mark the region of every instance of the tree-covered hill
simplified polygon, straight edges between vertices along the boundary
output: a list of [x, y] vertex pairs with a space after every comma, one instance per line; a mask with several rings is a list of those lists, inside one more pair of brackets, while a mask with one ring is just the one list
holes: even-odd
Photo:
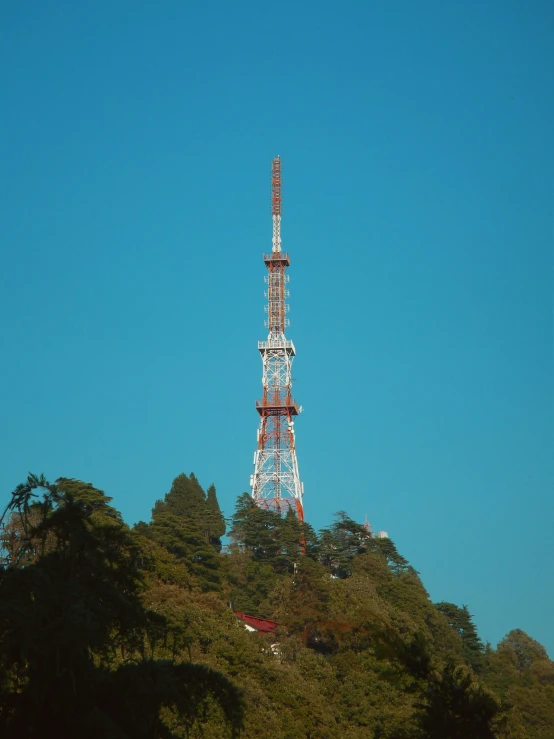
[[[111, 499], [88, 483], [61, 478], [53, 484], [33, 475], [15, 490], [2, 521], [0, 583], [0, 735], [6, 739], [44, 736], [123, 739], [240, 736], [244, 739], [543, 739], [554, 738], [554, 667], [543, 647], [519, 629], [508, 634], [495, 649], [482, 643], [467, 605], [431, 602], [418, 574], [389, 539], [378, 539], [342, 512], [319, 534], [291, 514], [282, 517], [254, 506], [248, 495], [241, 495], [228, 522], [231, 546], [220, 545], [227, 528], [212, 485], [205, 493], [194, 474], [177, 476], [163, 500], [153, 501], [152, 519], [129, 528], [111, 504]], [[247, 632], [234, 610], [279, 623], [272, 634]]]

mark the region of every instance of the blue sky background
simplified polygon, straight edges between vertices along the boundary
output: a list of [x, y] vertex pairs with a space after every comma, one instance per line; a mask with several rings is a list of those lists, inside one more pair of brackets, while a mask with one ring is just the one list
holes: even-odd
[[62, 2], [1, 0], [0, 5], [0, 236], [1, 266], [0, 504], [29, 471], [85, 479], [108, 492], [129, 523], [145, 518], [178, 473], [194, 471], [205, 486], [214, 481], [225, 513], [231, 515], [236, 496], [248, 488], [258, 420], [253, 401], [260, 395], [261, 365], [255, 342], [265, 337], [262, 254], [271, 244], [269, 172], [273, 155], [283, 160], [283, 241], [291, 256], [291, 330], [296, 347], [296, 398], [306, 409], [296, 426], [307, 519], [319, 529], [340, 509], [385, 530], [420, 573], [433, 599], [469, 605], [484, 639], [495, 643], [511, 629], [520, 626], [554, 653], [553, 339], [554, 5], [551, 0], [326, 2]]

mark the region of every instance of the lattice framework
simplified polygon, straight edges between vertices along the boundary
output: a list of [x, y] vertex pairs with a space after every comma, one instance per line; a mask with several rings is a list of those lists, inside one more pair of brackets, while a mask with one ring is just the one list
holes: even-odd
[[290, 264], [289, 256], [281, 250], [281, 161], [278, 156], [272, 163], [272, 213], [273, 227], [272, 252], [263, 256], [268, 273], [265, 277], [267, 302], [265, 309], [267, 316], [265, 324], [269, 331], [267, 341], [258, 342], [263, 368], [262, 380], [263, 392], [262, 401], [256, 401], [256, 408], [260, 416], [260, 423], [257, 436], [257, 448], [254, 455], [254, 471], [250, 481], [253, 499], [259, 506], [283, 513], [292, 508], [303, 521], [303, 484], [300, 480], [296, 452], [294, 420], [301, 410], [292, 397], [292, 364], [295, 353], [294, 343], [285, 337], [285, 329], [290, 325], [287, 316], [289, 309], [287, 302], [289, 276], [286, 271]]

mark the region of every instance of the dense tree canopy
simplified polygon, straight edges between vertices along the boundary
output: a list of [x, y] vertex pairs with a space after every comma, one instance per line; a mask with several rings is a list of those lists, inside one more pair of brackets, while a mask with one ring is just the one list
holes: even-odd
[[158, 658], [158, 642], [167, 641], [169, 627], [162, 616], [145, 608], [141, 598], [144, 580], [138, 565], [139, 550], [133, 537], [103, 492], [86, 483], [61, 478], [52, 486], [43, 478], [32, 477], [16, 489], [6, 512], [4, 565], [0, 571], [0, 734], [4, 738], [39, 737], [150, 737], [175, 736], [163, 720], [162, 709], [171, 710], [186, 731], [198, 723], [206, 705], [215, 701], [234, 729], [240, 727], [242, 704], [239, 691], [225, 676], [205, 666]]
[[[0, 736], [10, 738], [42, 736], [146, 739], [189, 737], [220, 739], [240, 732], [242, 739], [545, 739], [554, 736], [554, 666], [542, 646], [518, 629], [509, 633], [495, 649], [483, 645], [467, 606], [431, 602], [418, 574], [390, 539], [375, 539], [367, 529], [342, 512], [318, 535], [291, 512], [283, 516], [258, 508], [247, 494], [240, 496], [230, 521], [229, 544], [221, 548], [226, 529], [213, 484], [205, 493], [194, 475], [179, 475], [153, 508], [151, 520], [128, 528], [108, 497], [88, 483], [61, 478], [53, 485], [33, 475], [13, 492], [0, 528]], [[247, 632], [233, 610], [278, 622], [276, 630], [268, 635]]]

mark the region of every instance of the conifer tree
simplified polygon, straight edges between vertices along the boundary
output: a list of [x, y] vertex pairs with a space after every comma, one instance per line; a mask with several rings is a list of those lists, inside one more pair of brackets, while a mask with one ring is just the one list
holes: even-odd
[[217, 550], [221, 551], [221, 538], [225, 533], [225, 521], [218, 503], [215, 486], [211, 484], [207, 496], [193, 472], [188, 477], [183, 473], [175, 478], [169, 491], [162, 500], [156, 501], [152, 514], [153, 520], [163, 512], [168, 512], [179, 517], [186, 517], [192, 520], [197, 528], [205, 538], [207, 542]]
[[220, 537], [212, 535], [212, 528], [218, 535], [224, 535], [225, 527], [213, 484], [208, 500], [194, 473], [187, 477], [184, 473], [179, 475], [174, 479], [170, 490], [163, 499], [157, 501], [152, 511], [152, 520], [150, 524], [139, 523], [135, 528], [138, 533], [151, 538], [170, 552], [181, 562], [186, 565], [190, 572], [196, 579], [196, 584], [204, 591], [219, 590], [221, 582], [221, 561], [218, 554], [221, 549]]
[[274, 562], [280, 555], [281, 545], [279, 541], [279, 529], [281, 521], [281, 517], [278, 513], [260, 508], [246, 492], [238, 498], [235, 512], [232, 517], [232, 527], [229, 533], [234, 542], [243, 550], [250, 553], [255, 560]]
[[221, 538], [225, 535], [226, 529], [225, 521], [218, 502], [215, 485], [211, 484], [207, 491], [206, 502], [206, 518], [209, 540], [212, 545], [219, 551], [221, 550]]
[[301, 525], [293, 510], [289, 509], [283, 519], [279, 522], [278, 531], [278, 537], [280, 545], [280, 550], [277, 563], [276, 564], [279, 570], [290, 573], [294, 571], [295, 564], [298, 563], [302, 554], [302, 534]]
[[149, 528], [151, 536], [155, 542], [159, 544], [176, 557], [178, 561], [184, 563], [195, 578], [200, 588], [205, 591], [219, 589], [221, 577], [221, 565], [220, 556], [210, 544], [194, 519], [189, 516], [178, 516], [166, 509], [155, 514]]
[[163, 501], [158, 500], [152, 512], [154, 517], [156, 513], [166, 510], [178, 516], [188, 516], [194, 518], [199, 527], [204, 529], [204, 525], [206, 506], [206, 496], [195, 475], [192, 472], [188, 478], [183, 472], [174, 479], [170, 490], [165, 496]]
[[436, 608], [447, 618], [450, 625], [461, 637], [463, 645], [462, 655], [475, 671], [479, 672], [483, 669], [484, 663], [484, 646], [478, 634], [468, 609], [465, 605], [460, 608], [454, 604], [446, 602], [441, 602], [436, 604]]
[[394, 573], [397, 575], [411, 571], [411, 572], [415, 572], [410, 566], [408, 560], [399, 553], [393, 541], [388, 538], [376, 538], [371, 540], [370, 548], [379, 553], [384, 557]]
[[352, 571], [353, 558], [357, 555], [368, 550], [370, 539], [370, 534], [364, 527], [351, 519], [343, 510], [335, 514], [335, 521], [331, 527], [323, 529], [320, 533], [319, 548], [322, 563], [329, 568], [334, 575], [339, 578], [348, 577]]

